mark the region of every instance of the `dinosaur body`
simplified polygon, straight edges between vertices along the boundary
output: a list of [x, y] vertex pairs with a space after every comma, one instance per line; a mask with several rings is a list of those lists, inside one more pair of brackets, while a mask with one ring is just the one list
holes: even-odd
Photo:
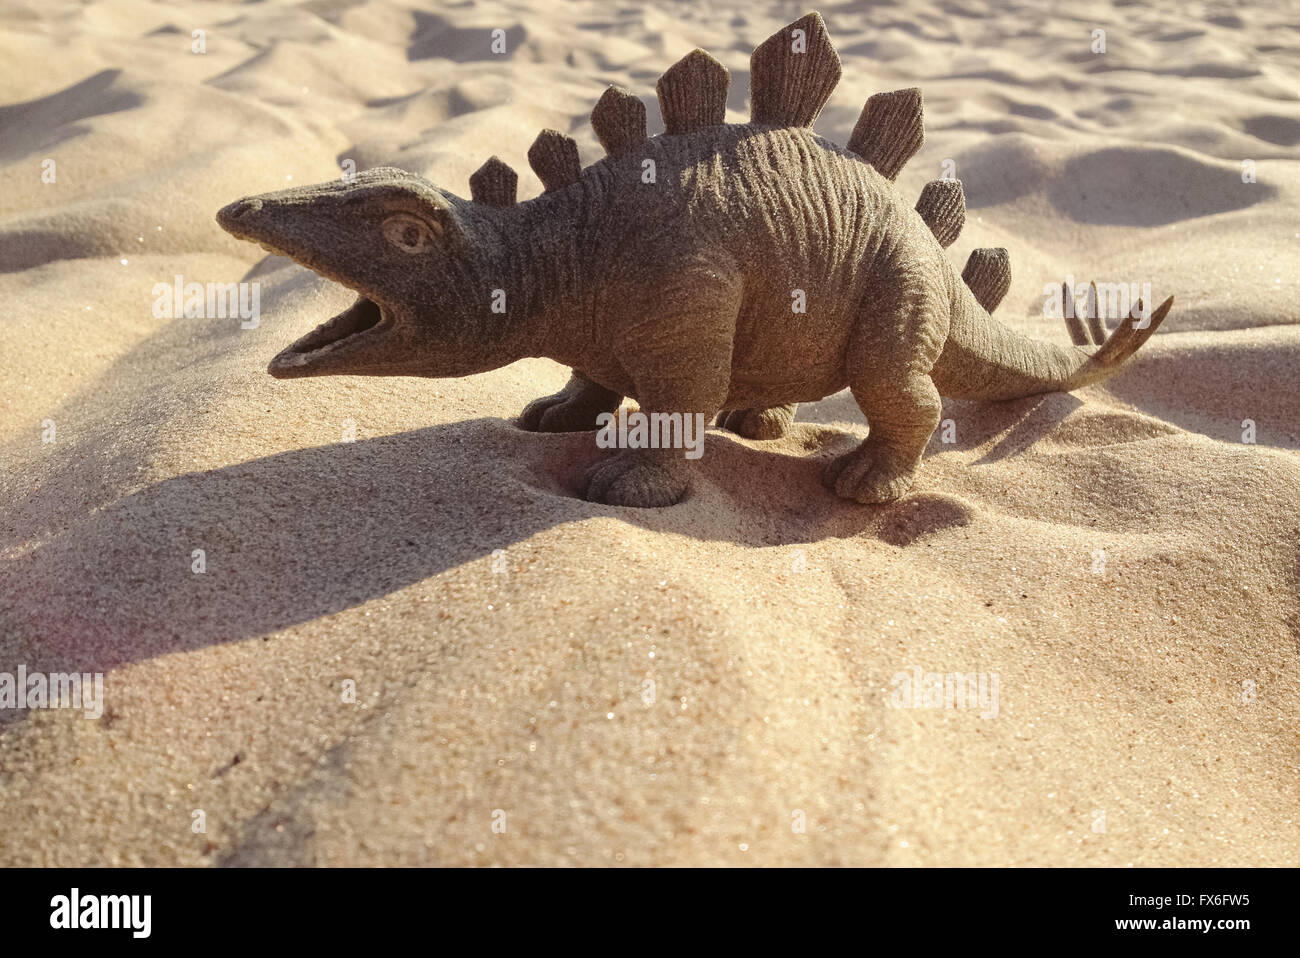
[[[1114, 373], [1165, 318], [1171, 299], [1148, 317], [1140, 307], [1107, 339], [1094, 313], [1089, 329], [1069, 318], [1072, 349], [1025, 338], [989, 317], [1009, 284], [1004, 250], [977, 250], [960, 276], [944, 254], [965, 219], [960, 183], [934, 181], [913, 209], [891, 182], [921, 142], [919, 93], [907, 90], [871, 98], [846, 151], [812, 133], [810, 126], [839, 77], [839, 64], [816, 13], [775, 34], [754, 55], [751, 85], [754, 123], [725, 125], [726, 69], [697, 50], [659, 81], [666, 134], [646, 139], [643, 105], [611, 87], [591, 117], [609, 156], [581, 171], [572, 139], [544, 130], [528, 155], [547, 192], [516, 204], [514, 172], [493, 157], [471, 180], [472, 203], [399, 170], [370, 170], [351, 184], [326, 184], [241, 200], [218, 214], [222, 226], [357, 290], [358, 304], [276, 356], [269, 371], [280, 377], [332, 374], [460, 376], [496, 368], [527, 356], [547, 356], [576, 370], [563, 391], [531, 403], [520, 418], [525, 429], [584, 431], [630, 396], [647, 412], [720, 415], [720, 425], [752, 438], [774, 438], [790, 427], [797, 404], [850, 388], [871, 426], [867, 441], [827, 465], [825, 482], [840, 495], [863, 502], [888, 502], [908, 490], [940, 413], [940, 398], [1004, 399], [1081, 386]], [[623, 505], [658, 506], [678, 501], [688, 486], [688, 465], [679, 450], [624, 450], [594, 465], [583, 483], [587, 498]]]
[[[724, 341], [731, 373], [721, 408], [815, 400], [845, 387], [843, 356], [854, 322], [869, 305], [873, 282], [888, 284], [885, 270], [873, 271], [870, 264], [903, 253], [889, 238], [905, 236], [897, 221], [917, 214], [895, 202], [892, 188], [870, 167], [805, 129], [773, 129], [752, 124], [653, 139], [636, 157], [608, 158], [587, 169], [579, 182], [534, 200], [543, 231], [571, 235], [574, 285], [563, 292], [561, 307], [571, 326], [582, 330], [575, 354], [551, 356], [573, 365], [610, 390], [641, 400], [633, 359], [665, 333], [697, 352], [696, 338]], [[687, 335], [665, 310], [646, 310], [644, 306], [680, 286], [682, 296], [724, 278], [734, 291], [719, 308], [699, 312]], [[804, 176], [779, 191], [771, 187], [778, 172], [811, 157]], [[658, 182], [640, 185], [643, 160], [654, 161]], [[917, 239], [939, 260], [942, 250], [924, 227]], [[793, 290], [804, 291], [805, 311], [792, 309]], [[501, 211], [505, 223], [528, 203]], [[729, 155], [727, 163], [716, 163], [719, 146]]]

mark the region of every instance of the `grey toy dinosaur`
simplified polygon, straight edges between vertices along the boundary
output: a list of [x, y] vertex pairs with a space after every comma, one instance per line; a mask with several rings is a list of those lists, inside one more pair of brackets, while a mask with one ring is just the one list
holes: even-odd
[[[845, 151], [810, 131], [842, 72], [819, 15], [813, 12], [775, 34], [754, 51], [751, 61], [751, 123], [724, 124], [728, 71], [702, 50], [692, 52], [665, 73], [656, 87], [666, 132], [647, 139], [645, 106], [635, 96], [611, 86], [590, 117], [607, 157], [583, 170], [572, 138], [543, 130], [527, 155], [546, 192], [516, 204], [517, 175], [494, 156], [470, 178], [471, 202], [411, 174], [388, 168], [363, 172], [350, 183], [328, 183], [246, 198], [219, 211], [220, 226], [357, 291], [357, 303], [276, 355], [268, 371], [279, 378], [325, 375], [465, 376], [541, 355], [575, 368], [568, 385], [523, 410], [523, 428], [550, 432], [588, 430], [630, 395], [646, 413], [719, 414], [721, 426], [756, 440], [780, 436], [792, 425], [797, 402], [818, 400], [848, 386], [869, 423], [868, 439], [827, 465], [824, 482], [839, 495], [864, 503], [888, 502], [909, 490], [941, 411], [940, 397], [998, 400], [1077, 388], [1114, 374], [1165, 319], [1172, 297], [1148, 316], [1140, 305], [1108, 337], [1092, 309], [1088, 329], [1067, 310], [1073, 348], [1027, 339], [989, 317], [1010, 284], [1005, 250], [975, 250], [960, 277], [943, 253], [962, 227], [966, 206], [959, 181], [932, 181], [912, 209], [891, 183], [923, 141], [920, 91], [903, 90], [870, 98]], [[625, 449], [596, 463], [585, 476], [584, 496], [592, 501], [643, 507], [671, 505], [688, 490], [689, 464], [678, 449]]]

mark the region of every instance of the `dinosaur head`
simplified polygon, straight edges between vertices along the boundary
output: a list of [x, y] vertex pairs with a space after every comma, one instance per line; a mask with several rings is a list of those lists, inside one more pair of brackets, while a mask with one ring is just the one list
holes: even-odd
[[411, 375], [444, 377], [466, 375], [507, 364], [512, 357], [500, 355], [501, 324], [493, 331], [485, 316], [487, 297], [475, 281], [475, 264], [484, 244], [475, 242], [470, 205], [415, 175], [389, 167], [358, 173], [351, 183], [331, 182], [244, 198], [219, 210], [216, 221], [230, 234], [254, 242], [358, 293], [355, 303], [273, 357], [267, 370], [278, 379], [325, 375]]

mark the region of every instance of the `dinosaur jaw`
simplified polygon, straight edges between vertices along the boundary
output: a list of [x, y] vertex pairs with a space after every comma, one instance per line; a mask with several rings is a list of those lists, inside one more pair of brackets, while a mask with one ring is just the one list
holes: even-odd
[[350, 307], [291, 344], [272, 359], [267, 370], [275, 378], [296, 378], [318, 375], [360, 373], [382, 349], [383, 342], [393, 330], [394, 320], [379, 304], [359, 294], [357, 301]]
[[358, 295], [353, 305], [292, 343], [269, 362], [268, 374], [280, 379], [330, 375], [390, 374], [409, 365], [409, 350], [403, 348], [397, 328], [401, 310], [379, 303], [358, 288], [357, 277], [329, 256], [322, 255], [312, 229], [313, 202], [292, 199], [302, 194], [310, 199], [322, 187], [308, 187], [277, 194], [249, 197], [233, 202], [216, 213], [219, 225], [234, 236], [257, 244], [270, 254], [288, 258], [321, 276], [351, 289]]

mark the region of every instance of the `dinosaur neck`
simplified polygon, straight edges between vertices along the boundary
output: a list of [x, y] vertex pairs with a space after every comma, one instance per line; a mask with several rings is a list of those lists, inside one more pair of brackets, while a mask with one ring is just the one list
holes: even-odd
[[572, 365], [591, 341], [594, 293], [592, 252], [595, 244], [592, 212], [600, 202], [601, 184], [586, 176], [578, 183], [502, 210], [497, 271], [507, 295], [507, 314], [515, 334], [510, 338], [519, 356], [542, 356]]

